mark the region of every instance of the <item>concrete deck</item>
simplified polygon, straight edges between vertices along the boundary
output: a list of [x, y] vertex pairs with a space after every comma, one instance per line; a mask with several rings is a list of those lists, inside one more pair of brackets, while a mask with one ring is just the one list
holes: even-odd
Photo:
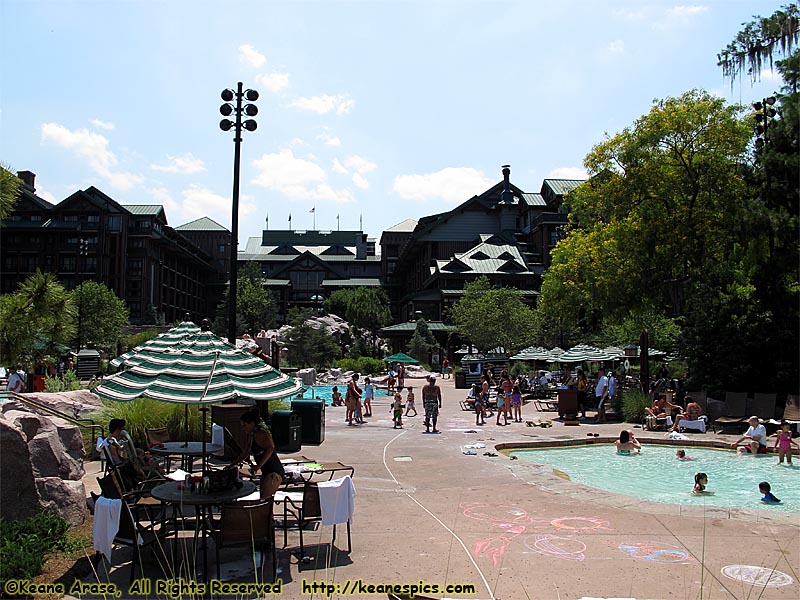
[[[516, 422], [500, 428], [490, 419], [485, 427], [474, 427], [474, 414], [461, 411], [459, 403], [467, 391], [453, 389], [453, 379], [439, 380], [445, 398], [437, 435], [425, 435], [419, 381], [415, 387], [419, 416], [405, 419], [405, 429], [393, 430], [387, 397], [377, 398], [369, 424], [349, 428], [344, 421], [344, 408], [327, 408], [326, 438], [322, 446], [303, 446], [301, 454], [319, 461], [339, 461], [355, 466], [356, 510], [352, 530], [353, 551], [347, 554], [344, 527], [337, 528], [336, 547], [331, 546], [332, 527], [320, 527], [303, 535], [310, 561], [302, 564], [288, 551], [298, 546], [297, 531], [290, 532], [287, 550], [282, 550], [283, 533], [277, 531], [279, 578], [284, 581], [280, 598], [388, 598], [387, 593], [352, 592], [357, 579], [365, 584], [468, 584], [475, 590], [464, 595], [454, 591], [423, 594], [419, 597], [506, 600], [604, 598], [764, 598], [800, 599], [800, 515], [781, 514], [764, 509], [734, 510], [649, 503], [588, 488], [553, 476], [551, 470], [507, 457], [500, 450], [506, 446], [541, 440], [587, 440], [589, 430], [609, 439], [617, 438], [621, 424], [566, 426], [554, 420], [552, 428], [532, 428]], [[264, 580], [241, 550], [227, 549], [223, 551], [223, 581], [250, 582]], [[115, 551], [114, 568], [99, 579], [118, 583], [122, 598], [128, 597], [129, 551]], [[340, 586], [332, 594], [304, 592], [303, 583], [315, 581]], [[555, 413], [536, 413], [530, 403], [523, 408], [524, 420], [554, 418]], [[487, 445], [474, 456], [462, 454], [462, 446], [480, 440]], [[144, 557], [147, 575], [161, 578], [156, 560]], [[640, 441], [664, 441], [664, 434], [641, 432]], [[692, 434], [691, 440], [735, 439], [722, 435]], [[88, 466], [87, 485], [95, 483], [96, 467]], [[255, 598], [254, 594], [236, 594], [222, 597]], [[498, 453], [496, 457], [482, 455], [487, 451]]]

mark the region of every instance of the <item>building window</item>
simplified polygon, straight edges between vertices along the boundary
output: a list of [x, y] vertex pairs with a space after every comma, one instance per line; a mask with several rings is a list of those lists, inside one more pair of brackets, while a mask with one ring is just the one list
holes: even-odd
[[62, 256], [60, 263], [60, 270], [67, 272], [75, 272], [76, 262], [76, 257], [72, 256]]
[[551, 230], [549, 233], [550, 240], [550, 244], [548, 244], [552, 247], [556, 245], [558, 243], [559, 239], [559, 232], [555, 230]]
[[30, 217], [30, 221], [34, 222], [38, 222], [42, 221], [42, 216], [40, 215], [33, 215]]
[[77, 215], [64, 215], [64, 220], [68, 222], [75, 222], [79, 221], [79, 216]]
[[223, 244], [220, 244], [218, 247], [218, 253], [222, 254], [226, 252], [227, 250], [227, 245]]
[[108, 228], [111, 231], [115, 232], [119, 232], [121, 228], [121, 216], [109, 216], [107, 220]]
[[99, 223], [99, 215], [95, 214], [90, 214], [92, 215], [88, 215], [88, 223], [92, 224], [96, 224]]
[[144, 246], [144, 240], [142, 239], [131, 239], [130, 244], [132, 248], [143, 248]]

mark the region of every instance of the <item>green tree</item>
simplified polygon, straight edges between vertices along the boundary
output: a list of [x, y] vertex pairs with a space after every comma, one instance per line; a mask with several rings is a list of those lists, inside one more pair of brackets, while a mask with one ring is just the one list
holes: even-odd
[[310, 314], [294, 307], [289, 312], [288, 318], [291, 329], [287, 332], [286, 343], [289, 363], [296, 366], [305, 367], [325, 368], [333, 364], [340, 355], [340, 350], [335, 341], [324, 328], [317, 329], [311, 326], [307, 318]]
[[527, 345], [535, 335], [534, 324], [535, 312], [522, 302], [520, 291], [512, 288], [494, 288], [484, 275], [464, 287], [464, 296], [451, 307], [450, 316], [462, 335], [481, 351], [488, 351], [497, 347], [503, 347], [508, 354], [513, 354]]
[[646, 329], [649, 333], [649, 343], [651, 347], [667, 352], [672, 352], [678, 349], [679, 340], [681, 335], [681, 328], [674, 319], [667, 316], [659, 309], [648, 303], [645, 303], [629, 311], [623, 319], [611, 318], [605, 318], [602, 323], [602, 329], [596, 341], [598, 346], [612, 346], [623, 347], [629, 344], [634, 344], [638, 345], [641, 332]]
[[694, 90], [677, 97], [656, 101], [650, 112], [628, 128], [594, 147], [584, 162], [593, 179], [572, 192], [563, 201], [570, 211], [570, 225], [566, 238], [557, 245], [552, 255], [552, 265], [543, 278], [540, 303], [550, 315], [563, 314], [581, 322], [585, 330], [598, 330], [602, 317], [624, 318], [629, 310], [647, 302], [673, 316], [684, 313], [689, 283], [703, 277], [709, 267], [727, 260], [736, 247], [747, 246], [756, 253], [759, 241], [745, 236], [743, 226], [754, 206], [743, 174], [748, 164], [748, 145], [752, 131], [738, 109], [705, 92]]
[[767, 62], [772, 69], [774, 54], [779, 53], [785, 55], [791, 53], [793, 46], [797, 44], [800, 27], [800, 11], [797, 4], [788, 4], [768, 17], [754, 17], [755, 20], [744, 24], [744, 27], [727, 47], [718, 54], [718, 65], [722, 67], [723, 75], [730, 78], [732, 86], [737, 77], [745, 73], [749, 75], [753, 83], [758, 80]]
[[12, 211], [19, 197], [21, 181], [7, 166], [0, 164], [0, 220], [6, 219]]
[[343, 318], [351, 324], [353, 329], [354, 341], [350, 354], [355, 358], [362, 355], [378, 356], [380, 340], [376, 332], [391, 322], [388, 297], [382, 289], [359, 286], [355, 288], [335, 290], [325, 302], [326, 310]]
[[75, 328], [74, 322], [76, 311], [68, 293], [52, 273], [38, 271], [26, 279], [15, 293], [0, 296], [0, 361], [6, 364], [36, 360], [49, 356], [59, 356], [61, 346], [69, 345], [74, 338]]
[[[247, 262], [238, 270], [237, 283], [237, 298], [236, 323], [237, 336], [247, 332], [254, 334], [260, 330], [270, 328], [275, 324], [276, 308], [274, 297], [271, 292], [263, 288], [262, 281], [263, 277], [257, 262]], [[213, 328], [218, 334], [227, 335], [229, 293], [226, 289], [222, 301], [218, 306]]]
[[93, 281], [85, 281], [75, 288], [71, 293], [72, 304], [77, 307], [78, 319], [76, 319], [77, 333], [83, 345], [115, 353], [117, 343], [121, 338], [129, 320], [129, 311], [126, 303], [104, 284]]
[[428, 363], [431, 350], [438, 348], [438, 344], [433, 336], [425, 319], [420, 317], [417, 321], [414, 333], [411, 338], [406, 347], [407, 353], [414, 358], [423, 363]]

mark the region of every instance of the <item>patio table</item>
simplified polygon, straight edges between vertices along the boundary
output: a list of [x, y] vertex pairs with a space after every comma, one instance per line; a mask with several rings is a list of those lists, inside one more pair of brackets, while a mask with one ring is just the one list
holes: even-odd
[[[195, 545], [202, 531], [204, 577], [207, 582], [207, 536], [213, 513], [213, 508], [249, 495], [256, 491], [257, 487], [253, 482], [247, 481], [243, 482], [241, 487], [210, 493], [193, 493], [183, 488], [183, 482], [170, 481], [157, 486], [150, 491], [151, 495], [163, 503], [172, 505], [176, 510], [171, 511], [176, 540], [173, 549], [173, 567], [177, 561], [178, 518], [183, 515], [182, 506], [194, 506], [195, 514], [195, 524], [194, 539]], [[162, 528], [164, 524], [166, 511], [162, 509]], [[193, 570], [186, 573], [186, 577], [194, 577]]]
[[[158, 446], [153, 446], [149, 449], [152, 454], [164, 456], [177, 456], [181, 458], [181, 468], [188, 472], [192, 473], [194, 458], [203, 455], [203, 441], [192, 441], [184, 442], [176, 441], [174, 442], [166, 442]], [[205, 442], [205, 456], [224, 450], [222, 446], [208, 442]], [[204, 463], [203, 470], [207, 467]]]

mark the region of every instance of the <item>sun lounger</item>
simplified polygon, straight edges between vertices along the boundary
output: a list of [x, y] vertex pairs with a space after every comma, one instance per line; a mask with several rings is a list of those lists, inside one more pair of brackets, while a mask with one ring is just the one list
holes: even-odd
[[727, 415], [719, 417], [712, 423], [712, 429], [716, 432], [718, 425], [723, 432], [726, 427], [733, 427], [738, 430], [748, 417], [746, 410], [747, 408], [747, 392], [726, 392], [725, 405]]

